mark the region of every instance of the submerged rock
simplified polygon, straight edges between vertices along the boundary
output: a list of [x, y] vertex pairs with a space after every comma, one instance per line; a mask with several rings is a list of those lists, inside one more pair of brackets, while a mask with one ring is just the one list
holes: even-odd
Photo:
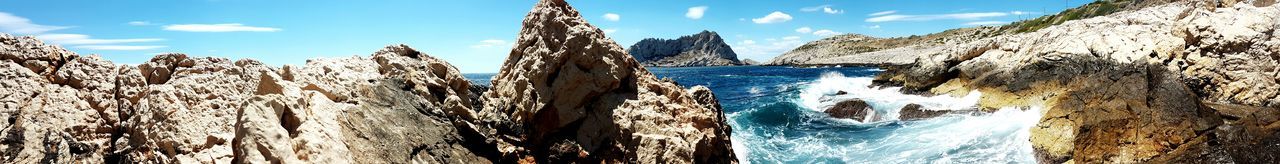
[[899, 120], [916, 120], [936, 117], [944, 115], [951, 112], [943, 110], [939, 110], [925, 109], [922, 105], [916, 104], [908, 104], [902, 108], [899, 112]]
[[745, 65], [747, 64], [739, 60], [736, 53], [733, 50], [717, 33], [709, 31], [704, 31], [697, 34], [686, 36], [671, 40], [666, 39], [648, 38], [644, 39], [633, 45], [627, 50], [629, 54], [633, 55], [635, 59], [645, 66], [678, 67], [709, 66], [724, 66]]
[[[866, 121], [868, 122], [877, 120], [875, 110], [870, 107], [866, 102], [860, 99], [853, 99], [849, 100], [845, 100], [836, 104], [830, 108], [827, 109], [823, 112], [826, 113], [830, 116], [836, 118], [851, 119], [861, 121]], [[869, 117], [872, 119], [867, 119]]]

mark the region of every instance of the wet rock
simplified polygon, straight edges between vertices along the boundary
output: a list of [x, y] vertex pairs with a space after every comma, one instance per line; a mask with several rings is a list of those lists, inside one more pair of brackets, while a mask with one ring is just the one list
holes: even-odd
[[870, 107], [866, 102], [860, 99], [851, 99], [842, 101], [823, 111], [826, 113], [830, 116], [836, 118], [851, 119], [861, 121], [872, 121], [876, 120], [876, 114], [875, 110]]
[[908, 104], [901, 109], [899, 113], [899, 120], [917, 120], [931, 118], [940, 116], [951, 113], [950, 111], [929, 109], [925, 108], [921, 105], [917, 104]]

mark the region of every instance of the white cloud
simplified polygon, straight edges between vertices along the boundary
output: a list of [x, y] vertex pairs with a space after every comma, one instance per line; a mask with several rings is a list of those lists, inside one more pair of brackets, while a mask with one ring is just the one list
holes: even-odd
[[615, 22], [620, 20], [620, 15], [613, 13], [607, 13], [602, 16], [602, 17], [607, 20], [611, 21], [615, 21]]
[[897, 11], [895, 10], [887, 10], [889, 11], [884, 11], [868, 14], [868, 16], [878, 16], [892, 14], [897, 13]]
[[698, 6], [694, 7], [690, 7], [685, 15], [687, 18], [694, 19], [700, 19], [704, 16], [705, 12], [709, 7], [707, 6]]
[[610, 34], [614, 33], [618, 31], [619, 30], [615, 29], [609, 28], [611, 29], [603, 29], [603, 30], [606, 34]]
[[1039, 12], [1035, 12], [1019, 11], [1013, 11], [1009, 12], [1010, 14], [1015, 15], [1020, 15], [1035, 14], [1039, 14]]
[[832, 14], [839, 14], [845, 12], [842, 10], [838, 10], [828, 7], [827, 8], [823, 8], [823, 12], [825, 13]]
[[1008, 23], [1009, 22], [997, 21], [978, 21], [974, 22], [969, 22], [964, 24], [964, 25], [975, 26], [997, 25], [1004, 24]]
[[837, 35], [843, 34], [842, 33], [824, 29], [823, 30], [819, 30], [812, 33], [813, 35], [825, 37]]
[[872, 29], [879, 29], [882, 27], [879, 25], [873, 25], [871, 26], [867, 26], [867, 28]]
[[76, 46], [75, 48], [87, 49], [92, 50], [146, 50], [162, 48], [167, 47], [165, 46], [139, 46], [117, 45], [86, 45], [84, 46]]
[[799, 33], [810, 33], [814, 31], [809, 27], [802, 27], [795, 30], [795, 31]]
[[751, 19], [754, 23], [759, 24], [765, 24], [778, 23], [785, 22], [793, 19], [792, 18], [791, 16], [785, 13], [777, 11], [776, 11], [764, 16], [765, 17]]
[[141, 26], [154, 25], [154, 24], [148, 21], [130, 21], [132, 22], [127, 22], [128, 25]]
[[128, 43], [149, 42], [162, 41], [165, 39], [153, 38], [125, 39], [92, 39], [89, 35], [77, 34], [45, 34], [43, 35], [38, 35], [35, 37], [46, 41], [66, 45], [74, 45], [97, 44], [111, 44]]
[[903, 21], [922, 21], [943, 20], [948, 19], [969, 20], [973, 20], [991, 17], [998, 17], [1011, 15], [1009, 13], [1001, 12], [982, 12], [980, 13], [959, 13], [949, 14], [927, 15], [901, 15], [897, 14], [889, 15], [885, 15], [871, 18], [864, 20], [867, 22], [880, 22]]
[[60, 26], [53, 26], [34, 24], [28, 19], [10, 14], [8, 13], [0, 12], [0, 30], [7, 33], [22, 34], [37, 34], [55, 30], [66, 29], [72, 27]]
[[483, 40], [476, 44], [471, 46], [471, 48], [482, 49], [499, 48], [506, 47], [510, 47], [512, 43], [510, 43], [504, 40], [490, 39], [488, 40]]
[[120, 45], [101, 45], [104, 44], [110, 44], [133, 43], [162, 41], [165, 39], [153, 38], [123, 39], [95, 39], [88, 35], [80, 34], [44, 34], [50, 31], [65, 29], [71, 27], [41, 25], [32, 23], [29, 19], [13, 15], [8, 13], [0, 12], [0, 32], [5, 32], [9, 33], [35, 35], [35, 37], [50, 43], [65, 45], [81, 45], [74, 48], [94, 50], [142, 50], [162, 48], [167, 46], [142, 46]]
[[801, 11], [808, 12], [812, 12], [821, 11], [825, 13], [832, 14], [839, 14], [844, 12], [843, 10], [839, 10], [831, 7], [833, 5], [820, 5], [822, 6], [818, 6], [802, 8]]
[[167, 25], [162, 28], [165, 30], [173, 31], [196, 32], [276, 32], [283, 30], [278, 28], [264, 27], [260, 27], [246, 26], [242, 24], [238, 23], [229, 23], [225, 24], [183, 24]]
[[765, 39], [765, 42], [757, 42], [753, 40], [743, 40], [732, 46], [735, 52], [744, 58], [761, 59], [768, 59], [786, 52], [802, 45], [805, 43], [799, 36], [788, 36], [779, 39], [777, 38], [771, 38]]

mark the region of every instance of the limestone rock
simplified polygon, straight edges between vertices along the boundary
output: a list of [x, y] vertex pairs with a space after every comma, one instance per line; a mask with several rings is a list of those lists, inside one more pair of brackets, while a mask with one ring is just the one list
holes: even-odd
[[471, 85], [454, 66], [404, 45], [390, 45], [369, 56], [311, 60], [304, 66], [269, 67], [258, 61], [192, 56], [175, 53], [157, 55], [149, 61], [135, 66], [113, 64], [96, 56], [80, 56], [56, 46], [48, 46], [32, 38], [0, 34], [0, 116], [0, 163], [478, 163], [555, 162], [580, 161], [672, 163], [732, 163], [735, 159], [729, 143], [729, 128], [714, 95], [702, 86], [687, 91], [670, 82], [657, 79], [596, 28], [590, 26], [562, 0], [541, 1], [525, 24], [520, 43], [493, 89]]
[[[481, 112], [484, 122], [493, 125], [495, 134], [501, 136], [498, 149], [508, 161], [533, 160], [541, 162], [569, 162], [551, 160], [565, 160], [595, 163], [600, 162], [706, 163], [711, 162], [728, 163], [736, 161], [728, 144], [704, 144], [727, 139], [728, 129], [705, 125], [725, 125], [722, 114], [700, 104], [684, 89], [674, 84], [661, 81], [645, 69], [613, 41], [604, 36], [604, 32], [586, 22], [579, 13], [562, 0], [544, 0], [537, 3], [525, 20], [515, 47], [500, 71], [494, 78], [491, 90], [484, 93], [485, 107]], [[549, 152], [576, 149], [559, 149], [565, 147], [580, 147], [588, 156], [575, 159], [555, 158], [534, 152]], [[717, 154], [722, 156], [694, 157], [701, 154]]]
[[704, 31], [693, 35], [685, 36], [673, 40], [652, 38], [646, 38], [633, 45], [628, 49], [628, 53], [634, 56], [637, 61], [646, 66], [677, 67], [706, 66], [723, 66], [744, 65], [744, 63], [738, 60], [737, 55], [732, 49], [717, 33], [709, 31]]
[[1241, 3], [1215, 8], [1216, 2], [1186, 1], [1088, 19], [1071, 21], [1034, 32], [996, 37], [948, 46], [929, 52], [909, 66], [891, 68], [876, 81], [902, 84], [905, 90], [950, 94], [980, 90], [984, 95], [979, 104], [985, 108], [1016, 106], [1043, 106], [1044, 115], [1039, 124], [1032, 128], [1031, 141], [1040, 162], [1070, 162], [1083, 163], [1114, 162], [1121, 163], [1138, 162], [1217, 161], [1226, 156], [1219, 151], [1222, 146], [1210, 144], [1222, 139], [1208, 133], [1224, 123], [1219, 111], [1203, 107], [1199, 100], [1258, 106], [1275, 106], [1280, 59], [1274, 58], [1280, 38], [1274, 37], [1280, 15], [1280, 9], [1275, 6], [1262, 7]]

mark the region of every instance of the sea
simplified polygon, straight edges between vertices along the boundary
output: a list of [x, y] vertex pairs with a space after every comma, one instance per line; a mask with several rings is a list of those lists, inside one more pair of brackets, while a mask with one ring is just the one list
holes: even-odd
[[[878, 88], [870, 87], [873, 77], [884, 70], [868, 67], [842, 67], [806, 68], [775, 66], [732, 66], [716, 67], [648, 68], [660, 78], [670, 78], [687, 88], [696, 85], [705, 85], [715, 93], [723, 107], [732, 129], [733, 148], [741, 163], [1036, 163], [1029, 139], [1029, 129], [1039, 121], [1041, 113], [1037, 108], [1007, 108], [984, 114], [954, 114], [920, 120], [905, 121], [897, 119], [898, 111], [907, 104], [919, 104], [931, 109], [956, 110], [973, 109], [982, 93], [973, 92], [961, 97], [941, 96], [921, 96], [900, 93], [896, 87]], [[852, 99], [863, 99], [878, 113], [876, 119], [858, 120], [833, 118], [822, 112], [836, 103]], [[463, 74], [474, 83], [488, 85], [493, 74]], [[842, 91], [848, 94], [836, 94]]]

